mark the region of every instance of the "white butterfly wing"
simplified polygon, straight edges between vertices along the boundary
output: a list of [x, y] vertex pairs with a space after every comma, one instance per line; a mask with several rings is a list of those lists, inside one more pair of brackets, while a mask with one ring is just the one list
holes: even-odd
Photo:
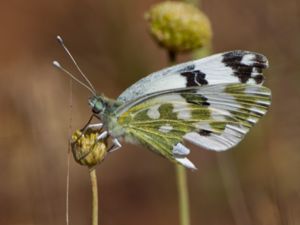
[[208, 57], [180, 64], [155, 72], [140, 80], [125, 90], [117, 99], [120, 102], [127, 102], [147, 94], [165, 90], [168, 90], [188, 87], [209, 85], [225, 83], [233, 83], [262, 84], [264, 79], [262, 74], [262, 70], [268, 67], [268, 62], [265, 56], [252, 52], [237, 50], [235, 51], [216, 54]]
[[269, 89], [260, 85], [248, 84], [220, 84], [201, 87], [192, 87], [158, 92], [146, 95], [121, 105], [115, 112], [118, 126], [114, 126], [111, 131], [114, 136], [124, 136], [126, 141], [143, 144], [155, 152], [173, 161], [176, 161], [189, 168], [195, 168], [193, 164], [189, 161], [187, 157], [190, 151], [184, 144], [183, 140], [186, 140], [196, 145], [210, 150], [223, 151], [233, 147], [241, 141], [255, 123], [266, 113], [271, 102], [271, 93]]

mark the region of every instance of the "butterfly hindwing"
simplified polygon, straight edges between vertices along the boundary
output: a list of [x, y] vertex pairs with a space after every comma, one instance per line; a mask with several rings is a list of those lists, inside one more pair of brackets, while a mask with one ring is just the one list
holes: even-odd
[[268, 67], [268, 62], [265, 56], [257, 53], [237, 50], [235, 51], [216, 54], [208, 57], [180, 64], [155, 72], [140, 80], [128, 88], [116, 99], [121, 102], [126, 102], [150, 93], [158, 92], [164, 90], [170, 90], [174, 89], [218, 84], [223, 83], [263, 84], [264, 78], [262, 74], [262, 70]]
[[[211, 109], [213, 122], [208, 125], [202, 122], [199, 122], [198, 126], [206, 132], [195, 132], [189, 133], [184, 136], [185, 139], [195, 144], [211, 150], [220, 151], [226, 150], [233, 147], [240, 142], [252, 126], [266, 113], [271, 102], [271, 93], [269, 89], [263, 86], [235, 84], [230, 84], [225, 86], [221, 92], [214, 92], [215, 87], [207, 87], [207, 89], [211, 88], [210, 92], [209, 90], [202, 92], [206, 97], [209, 104], [209, 108]], [[226, 120], [222, 120], [222, 116]]]
[[234, 146], [243, 139], [244, 136], [260, 117], [265, 114], [270, 103], [271, 94], [268, 88], [253, 84], [241, 84], [221, 84], [198, 87], [179, 88], [179, 89], [158, 92], [146, 95], [120, 106], [116, 111], [117, 122], [118, 126], [122, 128], [122, 135], [129, 141], [142, 144], [148, 147], [157, 153], [173, 161], [178, 162], [189, 168], [194, 168], [194, 165], [186, 158], [189, 153], [189, 149], [184, 146], [183, 141], [186, 140], [203, 147], [212, 150], [220, 151], [228, 149]]

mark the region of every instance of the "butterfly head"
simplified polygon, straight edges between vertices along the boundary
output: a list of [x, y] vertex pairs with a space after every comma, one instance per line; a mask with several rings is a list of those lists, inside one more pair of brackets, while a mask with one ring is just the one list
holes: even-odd
[[102, 96], [98, 96], [96, 95], [89, 98], [89, 104], [94, 114], [100, 114], [104, 111], [105, 107], [105, 105], [104, 100]]

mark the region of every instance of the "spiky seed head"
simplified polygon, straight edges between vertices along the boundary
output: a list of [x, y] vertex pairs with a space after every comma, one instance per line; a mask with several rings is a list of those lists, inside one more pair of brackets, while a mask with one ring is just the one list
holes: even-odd
[[97, 131], [88, 131], [84, 134], [80, 131], [78, 130], [73, 133], [72, 138], [72, 151], [75, 161], [82, 165], [90, 167], [92, 167], [102, 162], [104, 159], [107, 153], [107, 140], [103, 140], [97, 141], [97, 137], [100, 133]]
[[196, 49], [203, 47], [207, 45], [211, 42], [212, 36], [212, 31], [211, 27], [210, 22], [206, 15], [195, 6], [191, 4], [183, 2], [169, 1], [164, 1], [166, 2], [159, 3], [155, 5], [146, 13], [145, 18], [149, 23], [150, 33], [159, 44], [170, 51], [175, 52], [179, 52], [188, 51]]

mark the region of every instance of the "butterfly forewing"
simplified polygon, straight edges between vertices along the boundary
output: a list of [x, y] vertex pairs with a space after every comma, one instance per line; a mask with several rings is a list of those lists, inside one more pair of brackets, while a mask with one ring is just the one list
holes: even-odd
[[262, 70], [268, 67], [268, 62], [265, 56], [257, 53], [237, 50], [229, 52], [217, 54], [201, 59], [192, 61], [167, 68], [152, 74], [140, 80], [128, 88], [118, 97], [118, 101], [125, 102], [129, 101], [150, 93], [154, 93], [159, 91], [190, 87], [229, 83], [262, 84], [264, 80], [262, 73]]

